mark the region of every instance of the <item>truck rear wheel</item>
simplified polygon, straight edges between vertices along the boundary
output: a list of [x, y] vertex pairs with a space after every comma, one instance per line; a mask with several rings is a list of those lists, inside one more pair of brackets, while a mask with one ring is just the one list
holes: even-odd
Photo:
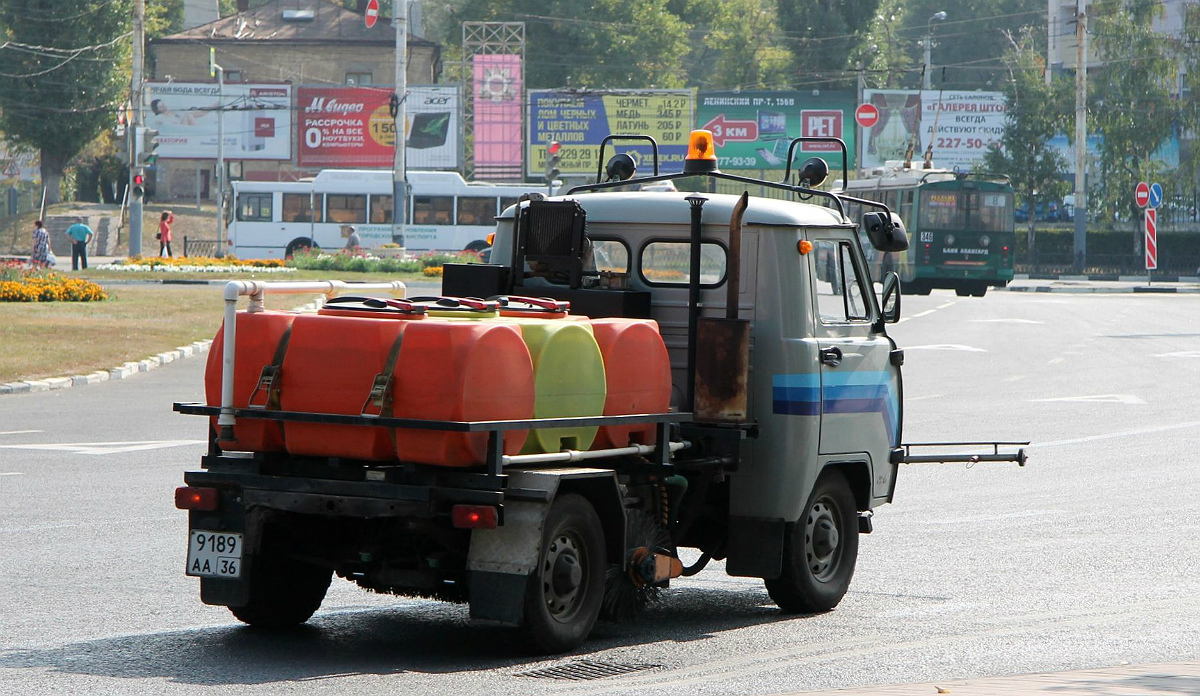
[[274, 629], [294, 627], [307, 621], [320, 606], [331, 582], [332, 570], [277, 555], [265, 554], [255, 558], [250, 569], [250, 600], [245, 606], [229, 608], [235, 617], [251, 626]]
[[838, 604], [848, 589], [855, 568], [858, 546], [857, 512], [853, 495], [844, 476], [836, 470], [827, 470], [819, 478], [799, 520], [786, 531], [782, 572], [778, 578], [765, 580], [769, 595], [785, 613], [806, 613], [828, 611]]
[[587, 638], [599, 614], [604, 591], [606, 567], [604, 536], [599, 518], [591, 504], [579, 494], [566, 494], [558, 497], [552, 504], [545, 522], [538, 566], [530, 576], [525, 593], [525, 623], [536, 647], [546, 653], [559, 653], [575, 648]]

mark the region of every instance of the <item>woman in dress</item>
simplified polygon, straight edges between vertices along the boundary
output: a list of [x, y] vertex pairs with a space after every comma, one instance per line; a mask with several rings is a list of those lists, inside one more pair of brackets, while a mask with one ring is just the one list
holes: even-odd
[[35, 222], [35, 229], [32, 234], [33, 246], [31, 258], [31, 263], [34, 268], [45, 267], [50, 266], [49, 255], [50, 253], [48, 231], [44, 228], [42, 219]]
[[171, 211], [167, 210], [162, 213], [159, 225], [159, 231], [158, 236], [160, 243], [160, 247], [159, 256], [162, 256], [165, 249], [167, 258], [172, 256], [171, 246], [172, 236], [172, 230], [171, 226], [174, 221], [174, 217]]

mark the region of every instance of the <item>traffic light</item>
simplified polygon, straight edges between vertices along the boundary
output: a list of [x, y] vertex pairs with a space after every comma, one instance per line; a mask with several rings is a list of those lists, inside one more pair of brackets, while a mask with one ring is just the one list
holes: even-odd
[[140, 200], [144, 198], [144, 175], [139, 172], [134, 174], [132, 194], [135, 200]]
[[546, 148], [545, 182], [550, 183], [559, 177], [560, 173], [559, 167], [561, 160], [561, 144], [557, 141], [550, 141]]
[[151, 166], [155, 164], [157, 160], [156, 150], [158, 146], [157, 138], [160, 132], [153, 129], [142, 127], [138, 127], [138, 137], [135, 142], [136, 152], [136, 166]]

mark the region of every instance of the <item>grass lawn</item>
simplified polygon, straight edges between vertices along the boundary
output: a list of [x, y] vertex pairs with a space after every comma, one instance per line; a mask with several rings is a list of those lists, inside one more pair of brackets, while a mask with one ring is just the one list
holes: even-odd
[[71, 277], [84, 278], [102, 283], [111, 280], [184, 280], [193, 279], [216, 280], [233, 280], [238, 279], [276, 281], [326, 280], [334, 279], [350, 282], [370, 282], [399, 280], [408, 284], [420, 283], [425, 284], [440, 283], [440, 277], [428, 277], [420, 273], [370, 273], [334, 271], [300, 270], [290, 273], [257, 273], [245, 271], [237, 271], [217, 273], [141, 272], [89, 269], [76, 272], [66, 271]]
[[[137, 360], [199, 340], [213, 338], [223, 317], [222, 287], [218, 286], [159, 286], [119, 286], [106, 288], [110, 297], [109, 301], [80, 303], [66, 302], [0, 303], [0, 382], [84, 374], [113, 367], [127, 361]], [[316, 297], [303, 295], [267, 296], [268, 308], [285, 309], [305, 304]]]

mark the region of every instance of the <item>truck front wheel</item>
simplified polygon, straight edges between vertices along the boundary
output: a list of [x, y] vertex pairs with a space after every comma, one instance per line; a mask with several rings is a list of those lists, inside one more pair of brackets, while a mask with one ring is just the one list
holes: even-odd
[[251, 626], [274, 629], [288, 628], [305, 623], [320, 606], [331, 582], [332, 570], [293, 559], [266, 553], [253, 559], [250, 580], [250, 600], [245, 606], [229, 608], [235, 617]]
[[820, 476], [800, 519], [786, 531], [782, 572], [778, 578], [765, 580], [769, 595], [785, 613], [807, 613], [828, 611], [838, 604], [848, 589], [855, 568], [858, 546], [857, 514], [853, 494], [844, 476], [836, 470], [828, 470]]
[[560, 653], [577, 647], [587, 638], [599, 614], [604, 591], [606, 567], [604, 536], [599, 518], [591, 504], [579, 494], [563, 494], [554, 501], [546, 518], [538, 565], [529, 577], [524, 604], [526, 626], [537, 648], [547, 653]]

